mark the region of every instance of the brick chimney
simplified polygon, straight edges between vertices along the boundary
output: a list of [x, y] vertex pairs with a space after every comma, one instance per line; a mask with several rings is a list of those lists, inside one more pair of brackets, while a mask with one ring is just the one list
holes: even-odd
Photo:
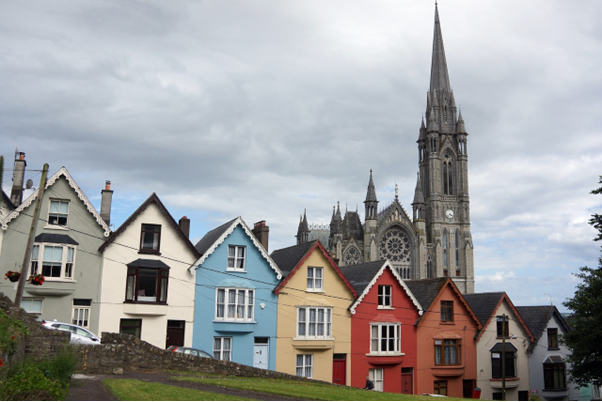
[[105, 188], [101, 192], [101, 206], [100, 213], [101, 217], [109, 227], [110, 223], [111, 208], [112, 200], [113, 190], [110, 189], [111, 182], [107, 180], [105, 183]]
[[189, 238], [190, 226], [190, 219], [185, 216], [183, 216], [179, 221], [178, 223], [180, 228], [186, 237]]
[[269, 227], [268, 225], [267, 227], [265, 220], [258, 222], [254, 224], [254, 227], [252, 231], [255, 236], [259, 241], [267, 252], [268, 250]]
[[26, 164], [24, 152], [17, 152], [15, 156], [15, 162], [13, 176], [13, 184], [11, 192], [11, 201], [13, 205], [17, 206], [21, 204], [23, 199], [23, 187], [25, 171]]

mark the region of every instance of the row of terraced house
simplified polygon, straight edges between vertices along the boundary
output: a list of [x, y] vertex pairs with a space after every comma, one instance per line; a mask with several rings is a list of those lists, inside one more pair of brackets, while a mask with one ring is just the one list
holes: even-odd
[[[28, 270], [30, 274], [43, 274], [46, 279], [42, 286], [26, 285], [21, 307], [42, 319], [72, 322], [96, 332], [126, 332], [163, 349], [171, 345], [201, 348], [221, 359], [355, 387], [363, 387], [368, 376], [378, 391], [413, 394], [428, 393], [470, 398], [480, 388], [482, 398], [495, 399], [526, 400], [532, 392], [546, 399], [579, 400], [579, 390], [568, 380], [565, 359], [568, 351], [558, 340], [570, 327], [555, 306], [515, 306], [505, 292], [462, 294], [449, 277], [405, 281], [387, 260], [340, 267], [317, 239], [268, 253], [269, 228], [263, 220], [250, 226], [239, 216], [208, 232], [196, 245], [189, 240], [190, 220], [184, 217], [176, 221], [156, 194], [150, 195], [116, 230], [109, 229], [113, 196], [109, 181], [101, 191], [100, 214], [95, 208], [64, 166], [48, 178], [40, 204], [41, 210]], [[37, 189], [23, 202], [22, 182], [26, 164], [24, 154], [17, 152], [11, 197], [2, 192], [0, 243], [0, 272], [20, 270], [35, 206], [41, 190]], [[13, 299], [17, 285], [3, 280], [0, 291]]]

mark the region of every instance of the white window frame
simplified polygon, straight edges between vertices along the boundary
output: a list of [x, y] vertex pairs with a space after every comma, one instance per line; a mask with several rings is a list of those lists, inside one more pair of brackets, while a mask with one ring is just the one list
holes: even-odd
[[323, 292], [324, 272], [324, 267], [307, 267], [307, 291], [314, 292]]
[[[22, 298], [21, 304], [21, 308], [22, 308], [28, 313], [33, 314], [37, 314], [41, 315], [43, 311], [43, 298]], [[35, 302], [39, 302], [39, 310], [37, 310], [33, 309], [34, 303]]]
[[72, 318], [72, 324], [85, 328], [89, 329], [91, 316], [91, 307], [92, 301], [89, 299], [84, 299], [90, 302], [87, 304], [76, 304], [76, 300], [83, 300], [81, 299], [73, 299]]
[[[245, 272], [246, 268], [245, 269], [246, 263], [246, 246], [234, 245], [228, 245], [227, 266], [227, 271], [232, 271]], [[241, 250], [243, 256], [239, 255]], [[239, 267], [240, 264], [243, 267]], [[230, 251], [233, 250], [233, 253]]]
[[232, 337], [214, 337], [213, 348], [213, 355], [215, 359], [227, 361], [232, 361]]
[[[397, 355], [401, 354], [401, 323], [393, 323], [388, 322], [384, 323], [370, 323], [370, 354], [389, 355]], [[391, 350], [391, 340], [393, 343], [393, 349]], [[385, 333], [383, 335], [383, 328], [386, 328]], [[392, 330], [394, 334], [390, 334]]]
[[332, 308], [322, 307], [297, 307], [297, 339], [332, 339]]
[[393, 309], [392, 298], [392, 285], [378, 285], [378, 309]]
[[[69, 245], [53, 243], [35, 243], [32, 248], [32, 252], [30, 260], [30, 275], [43, 274], [46, 281], [74, 281], [74, 271], [76, 260], [76, 247], [73, 245]], [[52, 266], [60, 263], [60, 276], [45, 275], [44, 270], [45, 261]], [[45, 260], [46, 248], [61, 249], [61, 259], [51, 259]], [[56, 258], [54, 256], [50, 258]]]
[[313, 378], [313, 354], [297, 354], [296, 359], [296, 375], [300, 377]]
[[372, 382], [373, 382], [374, 386], [374, 391], [383, 392], [384, 388], [384, 369], [380, 368], [372, 368], [370, 369], [369, 370], [369, 377]]
[[[49, 204], [48, 213], [48, 217], [47, 221], [48, 225], [55, 227], [68, 227], [68, 222], [70, 202], [67, 200], [51, 199]], [[67, 212], [60, 211], [62, 203], [67, 205]], [[65, 224], [58, 223], [58, 219], [63, 218], [65, 219]], [[52, 222], [56, 220], [56, 223]]]
[[254, 311], [255, 289], [235, 288], [216, 288], [215, 320], [222, 321], [237, 321], [254, 322]]

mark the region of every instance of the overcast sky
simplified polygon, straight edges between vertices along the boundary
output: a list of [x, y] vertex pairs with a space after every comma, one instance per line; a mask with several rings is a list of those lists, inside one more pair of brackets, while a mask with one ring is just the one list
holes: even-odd
[[[381, 207], [391, 203], [397, 182], [400, 200], [410, 215], [418, 165], [417, 139], [429, 84], [434, 14], [433, 1], [293, 1], [5, 1], [0, 2], [0, 152], [5, 158], [4, 188], [9, 194], [15, 148], [26, 153], [28, 177], [38, 184], [43, 163], [49, 163], [51, 175], [64, 165], [98, 210], [104, 180], [110, 180], [114, 191], [112, 219], [116, 229], [151, 193], [156, 192], [177, 221], [183, 214], [191, 218], [191, 238], [195, 243], [209, 230], [239, 215], [250, 225], [264, 219], [270, 227], [270, 251], [294, 244], [299, 217], [306, 208], [310, 223], [329, 223], [333, 207], [339, 200], [343, 209], [362, 211], [371, 168]], [[602, 211], [602, 197], [589, 194], [602, 172], [601, 108], [602, 104], [602, 1], [527, 1], [441, 0], [439, 10], [451, 83], [468, 130], [469, 176], [477, 292], [506, 291], [516, 305], [555, 304], [563, 311], [562, 301], [574, 294], [578, 266], [596, 267], [601, 245], [592, 241], [596, 233], [587, 223], [591, 213]]]

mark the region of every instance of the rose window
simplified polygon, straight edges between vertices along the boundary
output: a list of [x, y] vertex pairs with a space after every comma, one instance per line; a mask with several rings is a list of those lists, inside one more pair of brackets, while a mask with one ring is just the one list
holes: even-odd
[[361, 263], [362, 261], [361, 255], [359, 251], [356, 247], [351, 247], [345, 252], [344, 261], [345, 266], [351, 265], [355, 265]]
[[395, 262], [410, 263], [410, 247], [409, 240], [406, 234], [401, 231], [402, 230], [393, 229], [384, 234], [380, 242], [380, 253], [382, 258], [386, 258]]

